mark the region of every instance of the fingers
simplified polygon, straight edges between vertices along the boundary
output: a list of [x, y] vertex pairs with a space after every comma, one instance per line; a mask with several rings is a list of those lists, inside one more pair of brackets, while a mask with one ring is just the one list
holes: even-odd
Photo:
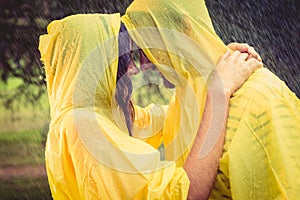
[[250, 46], [246, 43], [239, 43], [233, 42], [235, 43], [231, 43], [227, 46], [230, 48], [234, 48], [232, 50], [240, 51], [240, 52], [244, 53], [248, 53], [250, 51], [248, 51], [251, 46]]
[[251, 58], [247, 60], [244, 64], [245, 67], [248, 68], [250, 74], [251, 74], [256, 70], [263, 67], [263, 63], [257, 60], [258, 59]]
[[236, 46], [237, 43], [233, 42], [231, 43], [230, 43], [226, 46], [228, 47], [232, 50], [235, 51], [233, 50], [238, 50], [236, 48], [237, 44]]
[[239, 51], [234, 51], [230, 56], [228, 59], [230, 61], [234, 63], [241, 64], [246, 61], [247, 57], [248, 59], [248, 54], [246, 53], [242, 53]]
[[255, 50], [253, 47], [248, 45], [248, 50], [247, 51], [249, 55], [249, 56], [248, 60], [250, 58], [254, 58], [258, 60], [258, 61], [262, 61], [261, 57], [259, 55]]
[[250, 59], [249, 59], [243, 63], [239, 69], [239, 75], [241, 76], [242, 80], [246, 80], [253, 72], [262, 67], [263, 67], [263, 63], [257, 60], [257, 59], [252, 58]]
[[243, 53], [248, 53], [248, 59], [250, 58], [254, 58], [258, 60], [258, 61], [262, 61], [262, 60], [260, 56], [253, 47], [249, 45], [246, 43], [239, 43], [233, 42], [235, 43], [231, 43], [227, 45], [231, 50], [235, 51], [239, 51]]
[[241, 63], [243, 59], [242, 60], [241, 52], [237, 51], [236, 51], [232, 52], [232, 53], [228, 58], [228, 60], [227, 58], [228, 62], [237, 63]]
[[238, 59], [239, 62], [242, 63], [240, 62], [245, 62], [247, 60], [248, 56], [248, 54], [246, 53], [240, 53], [240, 54], [237, 59]]
[[224, 61], [228, 58], [230, 54], [230, 50], [229, 50], [221, 57], [220, 61]]
[[263, 66], [263, 63], [257, 59], [253, 58], [249, 58], [249, 57], [248, 53], [240, 53], [242, 52], [235, 50], [237, 51], [232, 52], [232, 54], [228, 51], [221, 57], [220, 61], [237, 65], [237, 66], [240, 65], [247, 66], [251, 64], [251, 68], [253, 66], [258, 67], [254, 69], [256, 69], [259, 68]]

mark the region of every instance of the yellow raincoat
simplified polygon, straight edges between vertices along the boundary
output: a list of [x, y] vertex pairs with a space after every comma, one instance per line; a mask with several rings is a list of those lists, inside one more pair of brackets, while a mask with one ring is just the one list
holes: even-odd
[[[206, 97], [206, 84], [219, 59], [225, 52], [227, 48], [214, 32], [204, 1], [158, 0], [135, 0], [129, 7], [122, 19], [132, 38], [143, 50], [147, 56], [176, 87], [176, 91], [166, 114], [165, 107], [153, 106], [144, 109], [136, 107], [135, 132], [133, 137], [129, 136], [121, 113], [114, 100], [118, 52], [117, 37], [120, 25], [120, 18], [119, 14], [109, 15], [92, 14], [71, 16], [51, 23], [48, 27], [48, 34], [41, 36], [39, 49], [46, 68], [48, 94], [51, 108], [51, 120], [46, 149], [47, 173], [52, 195], [56, 199], [186, 199], [189, 181], [182, 167], [192, 144], [201, 119]], [[255, 199], [293, 198], [299, 196], [300, 166], [299, 156], [300, 108], [299, 101], [281, 81], [265, 68], [256, 71], [231, 100], [224, 154], [221, 160], [220, 169], [211, 197], [213, 199], [222, 199], [226, 197], [237, 199]], [[153, 146], [158, 147], [163, 139], [167, 161], [161, 161], [159, 153]], [[202, 156], [208, 152], [213, 143], [209, 143]], [[137, 137], [147, 140], [152, 147]]]
[[[173, 199], [185, 199], [189, 188], [189, 180], [184, 170], [173, 162], [160, 161], [159, 151], [143, 141], [129, 136], [121, 113], [115, 101], [114, 96], [115, 92], [118, 56], [118, 35], [120, 27], [120, 15], [89, 14], [87, 15], [76, 15], [52, 22], [48, 27], [48, 34], [41, 36], [39, 48], [45, 66], [48, 92], [51, 111], [51, 122], [46, 145], [46, 165], [49, 184], [54, 199]], [[158, 106], [152, 106], [145, 109], [136, 108], [137, 115], [144, 119], [136, 119], [139, 130], [144, 126], [148, 130], [161, 131], [161, 128], [155, 127], [148, 122], [160, 121], [156, 126], [162, 126], [165, 113], [163, 108]], [[151, 113], [157, 113], [153, 120]]]
[[[281, 80], [264, 67], [256, 71], [233, 96], [230, 101], [230, 107], [223, 155], [220, 162], [219, 172], [210, 199], [216, 199], [232, 198], [237, 199], [296, 199], [300, 197], [300, 101]], [[216, 35], [203, 0], [135, 0], [129, 7], [122, 19], [129, 30], [132, 38], [143, 50], [152, 63], [156, 65], [166, 78], [176, 85], [176, 93], [169, 107], [163, 129], [163, 136], [167, 160], [175, 160], [178, 167], [183, 166], [193, 141], [194, 135], [201, 117], [206, 94], [204, 84], [209, 81], [209, 76], [215, 67], [218, 60], [225, 52], [227, 48]], [[205, 156], [209, 151], [217, 135], [208, 139], [200, 155]]]

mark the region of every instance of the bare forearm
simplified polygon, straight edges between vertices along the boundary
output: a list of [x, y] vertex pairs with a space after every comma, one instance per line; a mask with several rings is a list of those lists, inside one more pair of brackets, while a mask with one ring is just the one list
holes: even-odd
[[216, 175], [219, 162], [222, 152], [225, 134], [225, 129], [227, 120], [229, 103], [229, 97], [225, 95], [224, 89], [221, 84], [214, 80], [210, 86], [210, 90], [208, 95], [205, 108], [200, 126], [195, 139], [194, 144], [187, 160], [184, 166], [190, 180], [189, 199], [207, 199], [209, 195]]
[[[209, 87], [210, 91], [207, 100], [201, 123], [192, 148], [184, 167], [190, 179], [189, 199], [207, 199], [209, 195], [216, 175], [220, 157], [221, 157], [222, 153], [229, 106], [229, 99], [232, 93], [237, 90], [250, 75], [257, 69], [263, 66], [261, 59], [255, 59], [255, 52], [247, 50], [245, 54], [238, 51], [233, 52], [227, 51], [220, 59], [218, 63], [211, 83]], [[236, 46], [238, 50], [240, 48]], [[246, 44], [246, 49], [248, 48]]]

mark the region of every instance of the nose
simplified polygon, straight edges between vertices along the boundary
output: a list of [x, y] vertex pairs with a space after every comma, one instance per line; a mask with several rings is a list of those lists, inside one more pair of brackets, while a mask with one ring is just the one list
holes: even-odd
[[139, 70], [132, 59], [129, 61], [127, 72], [129, 75], [135, 75], [139, 73]]
[[147, 71], [145, 70], [151, 69], [152, 65], [153, 65], [143, 52], [142, 50], [139, 51], [140, 57], [140, 69], [143, 71]]

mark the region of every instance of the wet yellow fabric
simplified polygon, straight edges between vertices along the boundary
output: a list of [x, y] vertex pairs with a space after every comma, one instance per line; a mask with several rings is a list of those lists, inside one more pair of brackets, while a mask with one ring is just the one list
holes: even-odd
[[210, 199], [223, 199], [226, 197], [234, 199], [298, 199], [300, 195], [300, 151], [299, 147], [300, 143], [300, 100], [289, 89], [286, 84], [268, 70], [264, 68], [254, 73], [234, 95], [230, 101], [230, 109], [226, 134], [226, 141], [224, 147], [224, 153], [220, 162], [220, 173], [218, 174], [214, 189]]
[[[136, 121], [141, 137], [144, 126], [146, 136], [141, 139], [130, 137], [124, 123], [124, 118], [116, 105], [114, 96], [115, 92], [118, 55], [118, 35], [120, 27], [120, 14], [114, 14], [80, 14], [67, 17], [63, 19], [54, 21], [48, 26], [48, 33], [40, 37], [39, 49], [45, 66], [48, 93], [51, 111], [51, 119], [45, 152], [47, 175], [53, 198], [58, 200], [65, 199], [185, 199], [187, 195], [189, 184], [188, 178], [184, 170], [173, 162], [161, 161], [159, 151], [143, 141], [160, 134], [161, 129], [155, 126], [162, 126], [163, 120], [155, 121], [156, 119], [165, 118], [163, 106], [153, 106], [143, 109], [136, 108]], [[152, 110], [161, 110], [161, 113], [153, 117], [157, 113]]]
[[129, 31], [130, 36], [145, 53], [150, 60], [163, 74], [168, 79], [176, 86], [175, 96], [170, 103], [165, 124], [163, 130], [163, 138], [167, 160], [175, 160], [178, 166], [182, 166], [188, 154], [201, 120], [206, 99], [207, 89], [207, 83], [219, 59], [228, 49], [215, 33], [205, 5], [204, 1], [185, 1], [177, 0], [173, 1], [165, 0], [136, 0], [127, 9], [125, 15], [121, 17], [123, 22]]
[[168, 106], [153, 104], [153, 103], [143, 108], [136, 106], [134, 107], [135, 113], [135, 119], [133, 127], [133, 136], [137, 138], [139, 138], [143, 140], [155, 148], [158, 149], [161, 144], [162, 144], [163, 140], [163, 135], [162, 128], [164, 125], [166, 116], [166, 112], [168, 108]]
[[[237, 199], [298, 199], [300, 194], [300, 101], [289, 89], [285, 84], [268, 70], [264, 68], [256, 71], [234, 95], [231, 99], [226, 135], [226, 140], [217, 178], [210, 199], [216, 199], [232, 198]], [[167, 160], [175, 160], [178, 166], [183, 166], [187, 156], [199, 123], [205, 103], [206, 90], [205, 85], [218, 60], [225, 52], [227, 48], [216, 35], [203, 0], [135, 0], [129, 7], [122, 19], [134, 41], [141, 47], [149, 59], [156, 65], [166, 78], [176, 85], [176, 93], [169, 106], [163, 131], [163, 137]]]

